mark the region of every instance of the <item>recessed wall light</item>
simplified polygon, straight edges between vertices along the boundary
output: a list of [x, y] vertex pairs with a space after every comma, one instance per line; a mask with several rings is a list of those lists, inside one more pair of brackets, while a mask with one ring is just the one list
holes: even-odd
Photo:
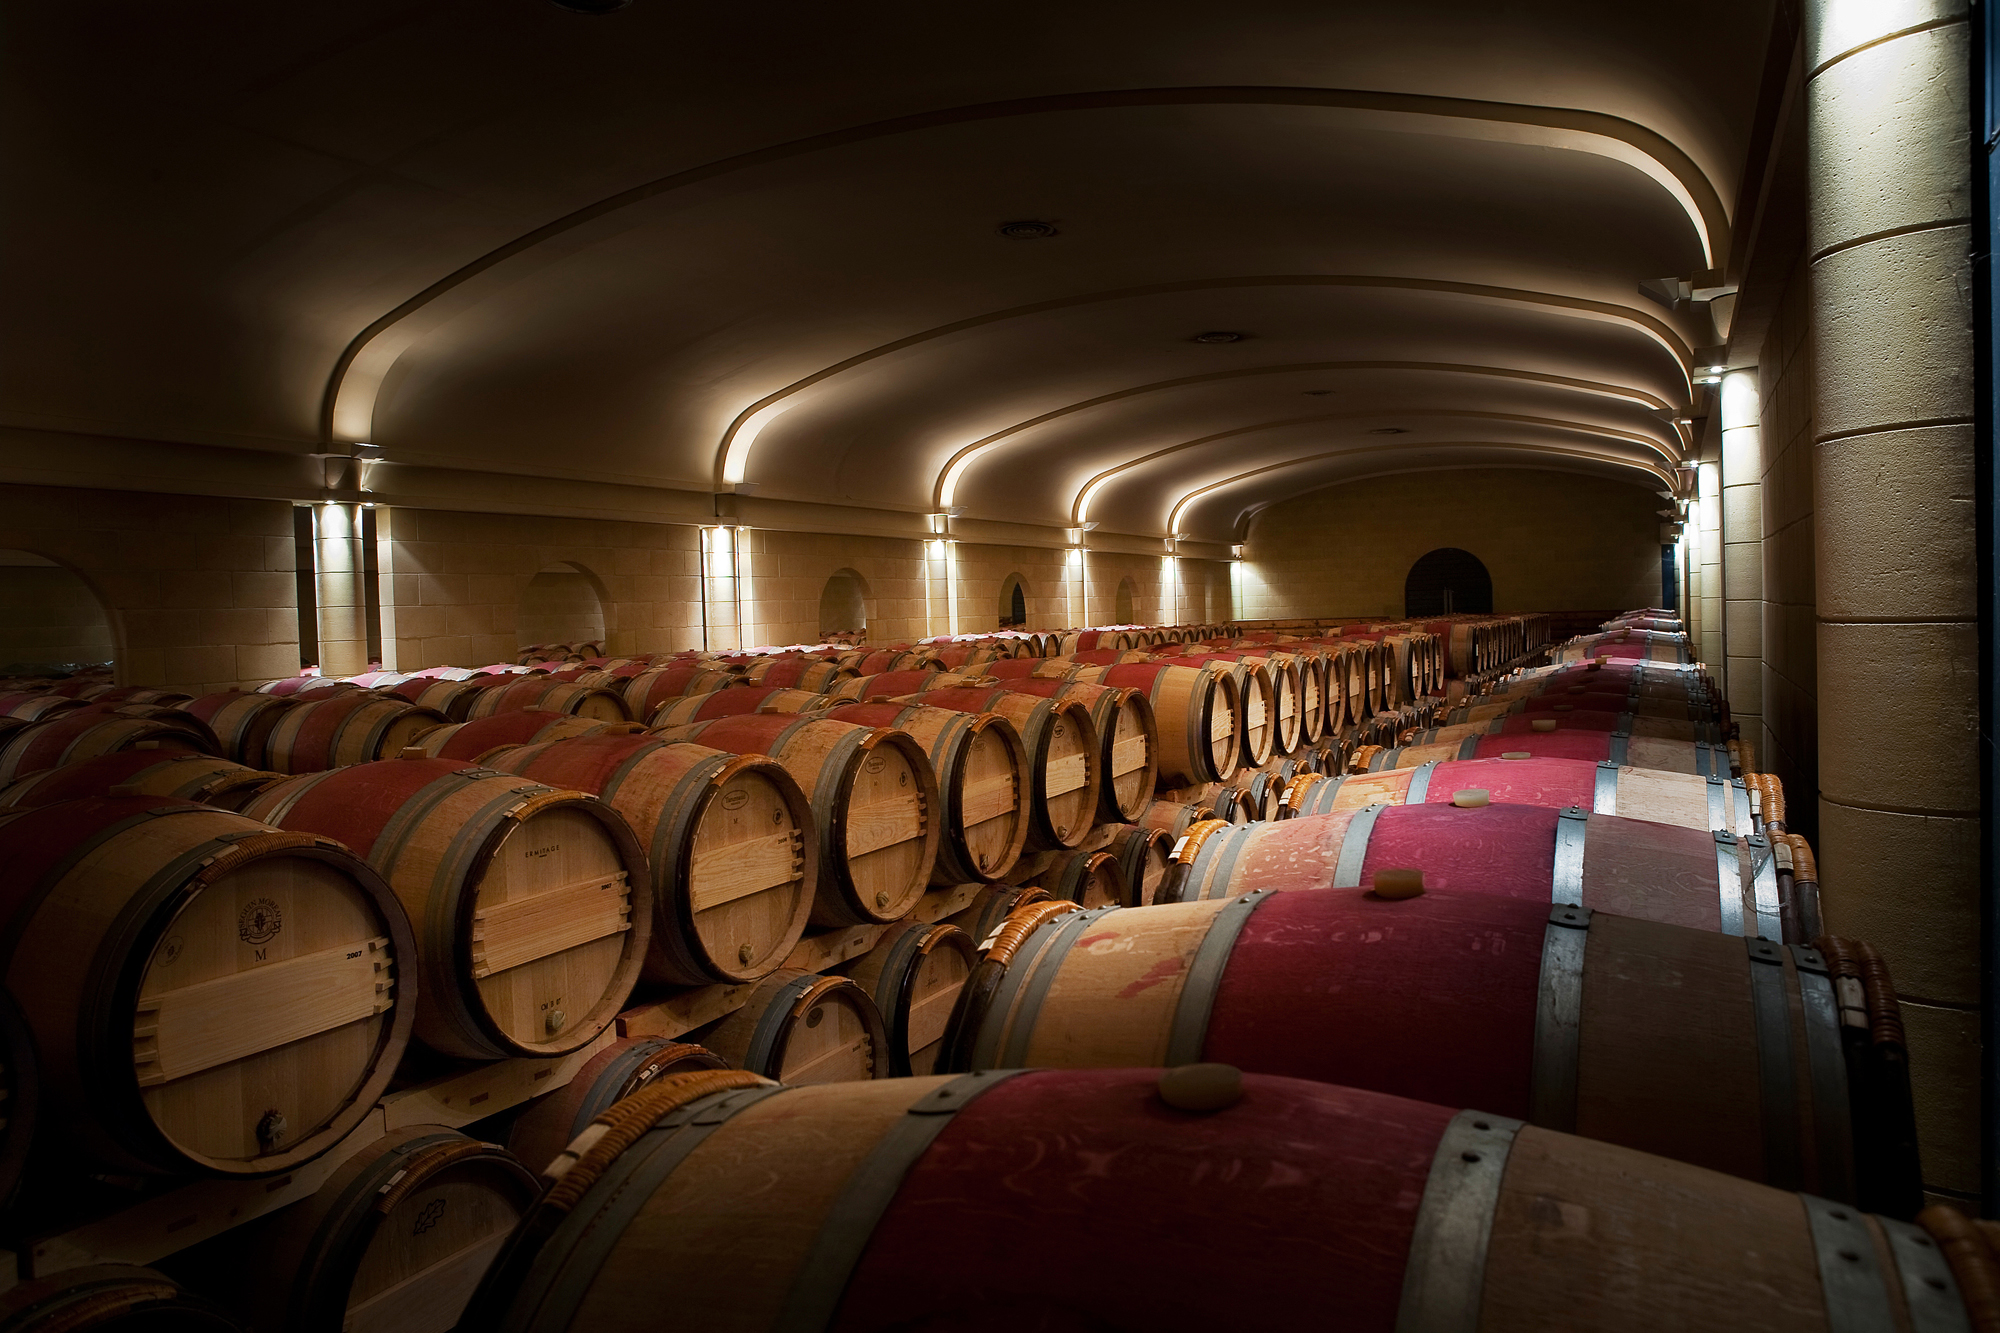
[[1038, 220], [1018, 220], [1001, 224], [997, 229], [1000, 235], [1009, 239], [1024, 240], [1043, 239], [1059, 235], [1059, 230], [1053, 224]]
[[1192, 341], [1201, 344], [1224, 344], [1240, 342], [1246, 339], [1249, 335], [1239, 331], [1213, 330], [1199, 333], [1193, 336]]

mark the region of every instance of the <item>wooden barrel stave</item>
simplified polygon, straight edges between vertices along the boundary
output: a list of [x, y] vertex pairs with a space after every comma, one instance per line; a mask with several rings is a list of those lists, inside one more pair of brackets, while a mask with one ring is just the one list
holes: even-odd
[[566, 1086], [535, 1100], [512, 1122], [506, 1147], [532, 1171], [541, 1171], [605, 1109], [670, 1074], [728, 1067], [721, 1057], [699, 1045], [656, 1037], [626, 1037], [612, 1043], [589, 1060]]
[[1022, 741], [1029, 779], [1031, 820], [1025, 846], [1035, 851], [1071, 848], [1082, 841], [1095, 821], [1102, 778], [1099, 741], [1087, 706], [1080, 701], [1057, 698], [1039, 698], [999, 687], [951, 687], [902, 696], [897, 701], [966, 712], [999, 714], [1012, 722]]
[[891, 1074], [898, 1077], [932, 1074], [952, 1010], [978, 959], [974, 940], [953, 924], [906, 921], [889, 928], [872, 950], [843, 967], [845, 975], [868, 991], [883, 1018]]
[[841, 1082], [891, 1078], [892, 1070], [883, 1018], [867, 989], [843, 976], [822, 976], [784, 967], [761, 980], [745, 1006], [714, 1025], [690, 1035], [735, 1068], [789, 1083]]
[[318, 772], [397, 756], [425, 732], [446, 723], [446, 716], [431, 708], [414, 705], [392, 695], [357, 690], [299, 703], [280, 716], [266, 744], [270, 769], [292, 775]]
[[1087, 705], [1099, 739], [1101, 783], [1098, 814], [1100, 818], [1117, 823], [1131, 819], [1151, 798], [1157, 780], [1159, 740], [1150, 702], [1142, 692], [1130, 688], [1042, 678], [1012, 678], [1003, 685], [1010, 691], [1047, 698], [1074, 699]]
[[263, 769], [267, 763], [266, 746], [270, 733], [280, 716], [294, 704], [289, 698], [252, 692], [229, 691], [199, 697], [178, 705], [179, 709], [204, 722], [217, 737], [223, 756], [252, 768]]
[[26, 776], [0, 789], [0, 809], [46, 805], [79, 797], [120, 795], [157, 796], [212, 805], [222, 809], [238, 809], [263, 788], [283, 779], [280, 774], [251, 769], [226, 759], [190, 751], [126, 750], [105, 754]]
[[467, 721], [494, 716], [499, 713], [529, 708], [607, 723], [629, 722], [632, 715], [624, 697], [612, 689], [575, 682], [558, 681], [547, 677], [529, 677], [481, 693], [473, 699], [467, 713]]

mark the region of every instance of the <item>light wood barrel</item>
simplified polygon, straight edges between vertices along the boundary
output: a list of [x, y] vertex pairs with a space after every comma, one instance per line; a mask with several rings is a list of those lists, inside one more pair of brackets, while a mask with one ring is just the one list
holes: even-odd
[[1097, 816], [1114, 822], [1130, 820], [1151, 799], [1158, 775], [1158, 732], [1150, 703], [1142, 692], [1130, 688], [1042, 678], [1010, 678], [1002, 686], [1010, 691], [1039, 697], [1074, 700], [1086, 704], [1099, 739], [1101, 783]]
[[1170, 784], [1197, 783], [1222, 779], [1236, 770], [1241, 749], [1241, 727], [1236, 682], [1219, 667], [1188, 667], [1156, 662], [1081, 668], [1077, 680], [1140, 690], [1152, 707], [1158, 736], [1158, 781]]
[[1229, 674], [1236, 684], [1239, 700], [1241, 749], [1236, 761], [1242, 766], [1254, 768], [1264, 764], [1276, 753], [1287, 753], [1298, 744], [1298, 697], [1296, 677], [1284, 669], [1274, 675], [1269, 659], [1242, 653], [1198, 655], [1180, 659], [1193, 666], [1213, 665]]
[[[623, 692], [631, 717], [642, 720], [651, 718], [666, 701], [725, 688], [744, 679], [739, 673], [696, 662], [677, 662], [640, 673], [626, 682]], [[776, 685], [795, 683], [768, 679], [761, 682]]]
[[784, 765], [807, 795], [818, 834], [820, 878], [811, 918], [818, 925], [879, 924], [907, 916], [928, 886], [942, 836], [937, 778], [921, 746], [907, 733], [893, 729], [870, 728], [811, 715], [752, 714], [666, 729], [657, 733], [663, 739], [691, 742], [734, 753], [768, 754]]
[[508, 1149], [530, 1169], [539, 1172], [558, 1156], [592, 1121], [617, 1102], [651, 1085], [656, 1080], [671, 1074], [728, 1068], [721, 1057], [699, 1045], [656, 1037], [621, 1038], [591, 1058], [566, 1086], [535, 1100], [515, 1120], [509, 1132]]
[[305, 774], [397, 756], [425, 732], [445, 724], [446, 716], [431, 708], [414, 705], [397, 697], [358, 690], [298, 703], [278, 718], [267, 743], [268, 767], [285, 774]]
[[840, 661], [861, 676], [866, 676], [910, 670], [935, 671], [939, 665], [907, 645], [874, 649], [866, 649], [841, 655]]
[[367, 1144], [341, 1164], [311, 1196], [174, 1257], [173, 1267], [186, 1281], [257, 1328], [297, 1333], [445, 1333], [454, 1328], [488, 1266], [540, 1190], [532, 1170], [507, 1150], [443, 1126], [418, 1125], [395, 1129]]
[[995, 884], [985, 887], [969, 906], [947, 918], [947, 922], [958, 927], [965, 932], [976, 948], [983, 948], [992, 933], [1000, 927], [1011, 913], [1019, 908], [1050, 900], [1050, 895], [1037, 885]]
[[641, 735], [603, 735], [493, 751], [485, 761], [501, 771], [597, 795], [626, 819], [647, 852], [655, 917], [645, 975], [652, 982], [682, 985], [753, 982], [782, 964], [806, 928], [820, 878], [819, 842], [805, 795], [783, 764], [762, 755], [743, 755]]
[[1082, 841], [1095, 821], [1102, 781], [1100, 747], [1088, 706], [1079, 700], [1032, 697], [1001, 686], [989, 687], [952, 687], [903, 696], [900, 701], [970, 713], [997, 713], [1012, 722], [1024, 747], [1029, 783], [1030, 826], [1026, 844], [1030, 849], [1045, 850], [1073, 847]]
[[81, 699], [44, 691], [15, 691], [0, 694], [0, 715], [25, 722], [29, 722], [84, 706]]
[[1152, 903], [1170, 866], [1174, 838], [1162, 830], [1125, 825], [1105, 825], [1092, 838], [1104, 837], [1104, 848], [1117, 858], [1124, 883], [1124, 895], [1121, 906], [1140, 906]]
[[469, 679], [442, 679], [414, 677], [378, 689], [377, 693], [388, 694], [418, 706], [431, 709], [453, 722], [466, 720], [474, 703], [492, 687], [490, 678], [480, 677]]
[[410, 748], [421, 751], [425, 757], [476, 763], [494, 751], [520, 745], [540, 744], [583, 736], [637, 734], [645, 730], [640, 724], [622, 721], [606, 721], [532, 708], [506, 711], [466, 722], [445, 725], [422, 733]]
[[1054, 854], [1036, 881], [1053, 899], [1075, 903], [1084, 908], [1123, 906], [1127, 891], [1125, 875], [1116, 855], [1105, 850], [1091, 851], [1074, 850]]
[[1249, 820], [1270, 820], [1278, 817], [1284, 785], [1273, 772], [1261, 768], [1239, 772], [1229, 785], [1238, 793], [1237, 801]]
[[1226, 829], [1191, 834], [1177, 857], [1190, 868], [1177, 896], [1184, 899], [1234, 897], [1259, 888], [1366, 888], [1383, 871], [1421, 870], [1426, 888], [1511, 897], [1540, 904], [1571, 903], [1696, 929], [1803, 942], [1780, 896], [1774, 855], [1766, 839], [1590, 813], [1587, 809], [1498, 804], [1470, 807], [1424, 804], [1375, 806]]
[[927, 668], [907, 669], [857, 676], [834, 683], [826, 692], [835, 699], [854, 701], [885, 699], [925, 690], [943, 674], [936, 670], [937, 663], [931, 663]]
[[[1942, 1237], [1855, 1209], [1483, 1112], [1214, 1066], [1191, 1070], [1045, 1070], [789, 1088], [729, 1085], [726, 1074], [676, 1075], [597, 1121], [474, 1297], [465, 1326], [505, 1333], [652, 1333], [665, 1307], [688, 1326], [727, 1333], [790, 1329], [973, 1329], [1034, 1328], [1268, 1329], [1312, 1322], [1357, 1333], [1443, 1328], [1509, 1333], [1558, 1327], [1578, 1333], [1700, 1329], [1707, 1333], [1839, 1333], [1855, 1309], [1879, 1311], [1881, 1329], [1968, 1328], [1965, 1303]], [[1023, 1263], [996, 1296], [990, 1264], [1028, 1238], [1059, 1253], [1090, 1253], [1108, 1227], [1145, 1232], [1147, 1245], [1105, 1247], [1087, 1263]]]
[[962, 930], [951, 924], [907, 921], [891, 926], [872, 950], [845, 966], [845, 975], [868, 991], [883, 1018], [891, 1074], [901, 1077], [931, 1074], [950, 1015], [978, 958], [974, 941]]
[[[968, 1006], [941, 1068], [1103, 1067], [1219, 1061], [1256, 1071], [1335, 1082], [1446, 1105], [1487, 1105], [1508, 1116], [1827, 1198], [1856, 1203], [1857, 1157], [1881, 1150], [1852, 1132], [1855, 1111], [1832, 976], [1820, 952], [1561, 905], [1430, 890], [1399, 902], [1357, 892], [1269, 893], [1224, 904], [1206, 902], [1059, 917], [1041, 925], [1005, 959], [1006, 975], [982, 1008]], [[1541, 1017], [1553, 1005], [1576, 1016], [1563, 1025]], [[1300, 983], [1335, 976], [1339, 986]]]
[[761, 980], [746, 1005], [709, 1029], [698, 1030], [702, 1044], [738, 1069], [796, 1084], [886, 1079], [893, 1075], [882, 1016], [867, 989], [847, 977], [816, 975], [785, 967]]
[[279, 717], [293, 705], [293, 699], [253, 692], [230, 691], [189, 700], [177, 707], [205, 723], [217, 737], [223, 756], [253, 768], [263, 768], [266, 762], [266, 742]]
[[1156, 796], [1134, 821], [1138, 826], [1157, 830], [1177, 839], [1198, 819], [1212, 818], [1212, 809], [1189, 800], [1179, 799], [1180, 791]]
[[282, 779], [281, 774], [251, 769], [226, 759], [190, 751], [134, 750], [110, 753], [28, 775], [0, 789], [0, 809], [44, 805], [87, 796], [133, 795], [154, 796], [197, 802], [231, 810], [239, 809], [258, 791]]
[[0, 1294], [0, 1333], [183, 1333], [250, 1333], [249, 1329], [219, 1305], [189, 1291], [167, 1275], [154, 1269], [122, 1264], [104, 1264], [63, 1269], [45, 1277], [26, 1280]]
[[94, 705], [48, 717], [14, 733], [0, 749], [0, 785], [28, 775], [124, 750], [211, 753], [220, 748], [198, 720], [118, 715], [116, 705]]
[[479, 719], [510, 711], [531, 708], [609, 723], [629, 721], [632, 715], [623, 696], [616, 691], [606, 688], [531, 676], [478, 694], [472, 701], [467, 712], [467, 720]]
[[897, 702], [848, 703], [828, 709], [826, 717], [860, 725], [906, 731], [926, 749], [939, 783], [943, 835], [932, 877], [933, 883], [950, 884], [1004, 877], [1020, 857], [1031, 826], [1029, 803], [1032, 792], [1026, 752], [1012, 722], [998, 713], [976, 713]]
[[1531, 758], [1455, 760], [1375, 773], [1339, 776], [1299, 775], [1285, 790], [1282, 817], [1322, 814], [1380, 804], [1451, 804], [1458, 792], [1484, 792], [1490, 802], [1562, 808], [1576, 807], [1596, 813], [1690, 828], [1724, 830], [1745, 838], [1758, 831], [1744, 779], [1728, 780], [1571, 759]]
[[745, 680], [750, 684], [824, 692], [843, 680], [852, 678], [857, 674], [852, 667], [846, 666], [834, 659], [802, 656], [761, 658], [747, 666]]
[[367, 851], [368, 860], [393, 888], [417, 926], [418, 994], [416, 1036], [443, 1054], [477, 1059], [564, 1054], [588, 1044], [614, 1020], [640, 974], [653, 928], [653, 892], [642, 851], [628, 824], [608, 805], [580, 791], [558, 790], [445, 760], [405, 759], [353, 766], [295, 778], [261, 792], [246, 812], [284, 828], [316, 833]]
[[91, 797], [0, 814], [0, 915], [8, 919], [6, 982], [38, 1047], [44, 1124], [61, 1126], [68, 1148], [115, 1171], [273, 1175], [310, 1161], [358, 1126], [387, 1085], [412, 1031], [413, 1005], [398, 1002], [397, 986], [415, 966], [411, 922], [379, 876], [339, 845], [310, 835], [282, 832], [232, 812], [151, 797]]

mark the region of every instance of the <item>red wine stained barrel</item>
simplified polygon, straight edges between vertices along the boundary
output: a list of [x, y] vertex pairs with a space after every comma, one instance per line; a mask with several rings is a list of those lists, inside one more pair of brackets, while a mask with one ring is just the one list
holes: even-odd
[[283, 778], [280, 774], [251, 769], [226, 759], [186, 751], [126, 750], [99, 756], [30, 775], [0, 789], [0, 809], [46, 805], [87, 796], [135, 795], [156, 796], [202, 803], [225, 809], [237, 810], [259, 791]]
[[[732, 1333], [780, 1328], [858, 1330], [1338, 1329], [1345, 1333], [1434, 1330], [1757, 1333], [1832, 1333], [1854, 1326], [1827, 1309], [1880, 1309], [1882, 1330], [1919, 1327], [1910, 1310], [1942, 1312], [1941, 1328], [1966, 1328], [1964, 1299], [1937, 1242], [1914, 1226], [1497, 1115], [1208, 1065], [1188, 1070], [1047, 1070], [786, 1088], [732, 1085], [723, 1073], [676, 1075], [600, 1117], [485, 1279], [461, 1327], [508, 1333], [654, 1333], [668, 1307], [677, 1326]], [[1091, 1254], [1090, 1263], [1020, 1263], [996, 1292], [991, 1265], [1028, 1239], [1056, 1254]], [[1104, 1246], [1106, 1228], [1147, 1236], [1144, 1245]], [[1847, 1273], [1837, 1249], [1866, 1255]]]
[[921, 746], [908, 733], [886, 728], [871, 728], [811, 715], [752, 714], [664, 729], [658, 736], [736, 753], [767, 754], [784, 765], [807, 795], [818, 834], [820, 878], [811, 918], [818, 925], [881, 924], [907, 916], [928, 886], [942, 834], [937, 777]]
[[1477, 734], [1442, 743], [1400, 746], [1361, 745], [1353, 751], [1348, 763], [1351, 772], [1379, 772], [1396, 768], [1408, 768], [1435, 761], [1504, 758], [1516, 755], [1604, 762], [1701, 776], [1729, 777], [1732, 772], [1731, 756], [1725, 748], [1708, 744], [1598, 731], [1559, 728], [1553, 731], [1500, 735]]
[[377, 690], [421, 707], [432, 709], [453, 722], [465, 721], [472, 706], [491, 686], [491, 678], [481, 677], [465, 680], [412, 677]]
[[636, 734], [644, 730], [638, 723], [599, 720], [530, 708], [503, 712], [469, 721], [438, 727], [419, 735], [412, 748], [422, 751], [426, 757], [477, 763], [496, 750], [520, 745], [539, 744], [581, 736]]
[[853, 678], [857, 672], [835, 660], [800, 656], [762, 658], [748, 666], [745, 678], [751, 684], [771, 687], [805, 689], [821, 693], [843, 680]]
[[4, 990], [0, 990], [0, 1094], [6, 1098], [0, 1106], [0, 1210], [11, 1206], [35, 1140], [41, 1100], [39, 1066], [31, 1035], [17, 1007]]
[[[656, 728], [682, 725], [759, 712], [790, 712], [807, 711], [799, 707], [766, 707], [775, 700], [781, 702], [794, 698], [802, 692], [778, 685], [743, 685], [739, 684], [666, 701], [652, 715], [648, 725]], [[821, 709], [833, 702], [827, 695], [807, 694]]]
[[923, 669], [906, 669], [861, 676], [838, 682], [829, 688], [828, 694], [840, 700], [861, 701], [891, 698], [931, 688], [939, 675], [934, 665]]
[[1718, 744], [1724, 740], [1719, 724], [1678, 717], [1666, 717], [1625, 713], [1575, 710], [1521, 715], [1501, 715], [1479, 721], [1411, 730], [1406, 744], [1435, 744], [1461, 741], [1470, 736], [1511, 736], [1572, 730], [1620, 733], [1639, 738]]
[[91, 705], [36, 721], [12, 735], [0, 749], [0, 785], [34, 773], [125, 750], [213, 753], [220, 748], [203, 724], [191, 717], [176, 721], [172, 717], [122, 716], [115, 711], [118, 705]]
[[1054, 917], [1013, 948], [994, 948], [985, 966], [1006, 972], [961, 1014], [941, 1069], [1177, 1065], [1205, 1061], [1359, 1087], [1446, 1105], [1472, 1103], [1511, 1117], [1828, 1198], [1856, 1201], [1857, 1157], [1877, 1150], [1852, 1132], [1848, 1067], [1828, 962], [1817, 952], [1576, 908], [1474, 893], [1429, 892], [1399, 901], [1356, 892], [1264, 893], [1251, 898]]
[[281, 1174], [314, 1159], [358, 1126], [387, 1086], [411, 1033], [414, 1006], [399, 999], [399, 980], [415, 970], [415, 943], [406, 913], [380, 877], [338, 844], [204, 806], [149, 797], [93, 797], [0, 814], [0, 915], [8, 919], [4, 978], [38, 1049], [43, 1125], [61, 1128], [47, 1150], [71, 1151], [112, 1171], [243, 1176]]
[[530, 676], [482, 693], [473, 699], [467, 713], [467, 720], [483, 718], [510, 711], [532, 708], [610, 723], [629, 721], [631, 716], [625, 700], [618, 692], [606, 688], [554, 680], [545, 676]]
[[1596, 813], [1692, 828], [1728, 831], [1745, 838], [1756, 831], [1744, 778], [1733, 781], [1574, 759], [1524, 757], [1520, 758], [1437, 761], [1416, 767], [1342, 776], [1296, 775], [1285, 789], [1282, 817], [1323, 814], [1381, 804], [1451, 804], [1459, 792], [1484, 792], [1490, 802], [1558, 808], [1578, 807]]
[[[641, 673], [626, 682], [623, 692], [631, 717], [642, 721], [650, 719], [666, 701], [728, 687], [744, 679], [736, 672], [716, 669], [709, 663], [678, 662]], [[765, 684], [780, 685], [787, 682], [766, 680]]]
[[1378, 870], [1420, 870], [1425, 888], [1509, 897], [1542, 904], [1572, 904], [1733, 935], [1799, 939], [1781, 908], [1775, 861], [1767, 839], [1591, 813], [1584, 809], [1498, 804], [1466, 807], [1425, 804], [1369, 807], [1225, 829], [1205, 825], [1180, 852], [1189, 872], [1177, 895], [1183, 900], [1232, 897], [1260, 888], [1368, 888]]
[[516, 1118], [509, 1133], [507, 1148], [531, 1170], [539, 1172], [557, 1157], [592, 1121], [616, 1103], [670, 1074], [727, 1068], [722, 1058], [698, 1045], [656, 1037], [621, 1038], [591, 1058], [566, 1086], [536, 1100]]
[[44, 691], [14, 691], [0, 694], [0, 715], [26, 722], [30, 722], [83, 706], [79, 699]]
[[642, 851], [628, 824], [611, 807], [580, 791], [558, 790], [445, 760], [407, 759], [347, 767], [296, 778], [261, 792], [246, 811], [283, 828], [315, 833], [360, 849], [396, 892], [417, 928], [417, 1036], [436, 1051], [466, 1058], [561, 1055], [589, 1044], [614, 1020], [639, 977], [652, 931], [652, 888]]
[[266, 745], [269, 768], [285, 774], [305, 774], [397, 756], [423, 733], [446, 723], [446, 716], [428, 707], [419, 707], [394, 696], [357, 689], [299, 703], [278, 718]]
[[294, 704], [290, 698], [253, 692], [230, 691], [195, 698], [178, 706], [180, 711], [188, 713], [205, 723], [217, 737], [222, 755], [252, 768], [263, 768], [266, 762], [266, 742], [279, 717]]
[[763, 755], [742, 755], [640, 735], [603, 735], [495, 751], [485, 761], [502, 771], [597, 795], [628, 821], [647, 853], [656, 914], [645, 974], [651, 982], [682, 985], [752, 982], [783, 964], [807, 925], [820, 875], [819, 844], [805, 795], [783, 765]]

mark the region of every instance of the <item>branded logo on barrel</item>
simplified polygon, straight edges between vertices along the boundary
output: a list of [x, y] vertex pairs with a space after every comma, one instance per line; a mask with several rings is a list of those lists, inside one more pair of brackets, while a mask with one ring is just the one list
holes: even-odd
[[280, 933], [283, 927], [282, 913], [274, 901], [267, 898], [258, 898], [245, 905], [239, 913], [238, 926], [239, 937], [245, 944], [254, 945], [266, 944]]

